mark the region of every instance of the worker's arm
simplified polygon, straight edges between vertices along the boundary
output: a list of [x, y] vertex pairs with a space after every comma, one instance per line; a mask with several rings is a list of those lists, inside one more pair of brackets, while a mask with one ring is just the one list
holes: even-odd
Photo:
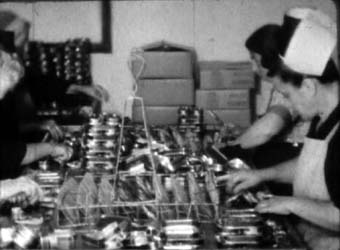
[[72, 149], [63, 145], [59, 144], [47, 143], [32, 143], [27, 145], [27, 148], [26, 153], [22, 161], [22, 165], [29, 164], [33, 162], [48, 156], [50, 156], [54, 158], [59, 161], [64, 161], [70, 159], [72, 155]]
[[272, 181], [292, 184], [294, 179], [295, 171], [297, 163], [298, 158], [293, 158], [293, 159], [286, 161], [276, 165], [276, 166], [264, 169], [256, 170], [257, 171], [258, 171], [262, 181]]
[[26, 122], [26, 121], [19, 124], [19, 129], [21, 133], [24, 133], [36, 131], [40, 131], [48, 133], [49, 140], [50, 139], [51, 139], [55, 141], [59, 141], [63, 138], [64, 134], [62, 130], [56, 123], [54, 120], [46, 120], [44, 121], [34, 121]]
[[0, 203], [4, 201], [10, 200], [14, 198], [16, 196], [22, 194], [24, 195], [26, 199], [28, 198], [29, 203], [32, 204], [41, 198], [42, 198], [43, 194], [42, 190], [41, 189], [37, 183], [36, 183], [28, 177], [19, 177], [21, 178], [4, 180], [0, 181]]
[[273, 181], [287, 183], [292, 183], [294, 178], [295, 169], [297, 161], [297, 158], [293, 159], [277, 165], [274, 167], [264, 169], [252, 170], [246, 170], [238, 171], [222, 176], [217, 177], [217, 181], [226, 181], [227, 186], [227, 190], [230, 192], [237, 193], [247, 189], [258, 185], [263, 182], [269, 181]]
[[70, 94], [81, 93], [93, 98], [94, 99], [101, 102], [106, 102], [108, 101], [110, 96], [107, 90], [101, 86], [99, 85], [87, 85], [89, 86], [83, 85], [73, 84], [69, 86], [66, 93]]
[[282, 106], [273, 106], [266, 114], [254, 122], [241, 136], [231, 143], [231, 145], [235, 145], [239, 144], [242, 148], [246, 149], [255, 147], [263, 144], [267, 142], [275, 136], [279, 134], [284, 128], [290, 124], [292, 119], [289, 110]]
[[324, 201], [313, 199], [297, 197], [285, 197], [275, 196], [271, 198], [260, 202], [256, 208], [259, 212], [264, 213], [289, 214], [294, 214], [304, 219], [322, 227], [329, 229], [329, 230], [340, 231], [340, 216], [339, 209], [335, 207], [331, 201]]

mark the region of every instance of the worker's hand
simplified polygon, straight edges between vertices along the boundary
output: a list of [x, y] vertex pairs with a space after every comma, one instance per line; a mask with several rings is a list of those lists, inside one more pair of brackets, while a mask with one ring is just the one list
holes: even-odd
[[9, 202], [17, 204], [22, 204], [22, 205], [24, 208], [27, 204], [26, 199], [27, 201], [28, 196], [23, 192], [21, 192], [13, 196], [11, 196], [8, 200]]
[[256, 170], [239, 170], [241, 171], [236, 171], [223, 176], [220, 176], [216, 178], [217, 182], [224, 181], [226, 181], [226, 186], [227, 192], [232, 193], [238, 193], [245, 190], [250, 188], [256, 186], [262, 182], [262, 178], [258, 171]]
[[[257, 146], [262, 145], [271, 140], [274, 136], [279, 134], [290, 122], [289, 113], [287, 118], [286, 116], [273, 110], [273, 111], [267, 113], [262, 117], [257, 120], [243, 133], [235, 140], [232, 142], [230, 142], [230, 145], [235, 145], [239, 144], [244, 149], [252, 148]], [[282, 107], [283, 111], [286, 107]], [[275, 109], [276, 110], [279, 108]]]
[[[47, 121], [42, 121], [39, 125], [40, 129], [45, 131], [49, 133], [50, 137], [49, 139], [51, 139], [55, 141], [59, 141], [64, 138], [64, 134], [62, 130], [56, 123], [54, 120], [45, 120]], [[45, 139], [46, 141], [46, 138]]]
[[78, 114], [83, 117], [87, 117], [87, 118], [91, 117], [94, 113], [94, 111], [93, 107], [89, 106], [83, 106], [81, 107], [80, 108]]
[[5, 96], [7, 92], [15, 87], [24, 73], [24, 69], [21, 63], [9, 53], [6, 52], [2, 50], [0, 52], [0, 99], [1, 99]]
[[56, 144], [54, 145], [53, 146], [53, 150], [51, 154], [51, 158], [52, 156], [56, 162], [62, 163], [68, 161], [72, 157], [73, 153], [73, 149], [71, 147], [64, 145], [60, 144]]
[[8, 200], [13, 203], [18, 203], [22, 205], [22, 206], [26, 206], [29, 204], [33, 204], [42, 199], [43, 195], [43, 191], [41, 189], [39, 185], [30, 178], [25, 176], [26, 177], [21, 177], [16, 179], [10, 180], [5, 180], [6, 184], [2, 186], [2, 191], [7, 192], [8, 198], [9, 196]]
[[27, 200], [29, 204], [33, 204], [42, 199], [43, 197], [43, 192], [39, 185], [29, 177], [21, 177], [24, 178], [24, 182], [26, 187], [25, 190], [26, 195], [27, 193]]
[[259, 134], [260, 133], [255, 130], [258, 129], [254, 126], [255, 127], [251, 127], [246, 131], [242, 134], [237, 137], [236, 139], [227, 141], [227, 145], [230, 146], [235, 146], [240, 145], [241, 147], [246, 146], [244, 147], [248, 148], [248, 145], [256, 145], [258, 144], [257, 139], [257, 134]]
[[273, 197], [266, 199], [263, 200], [259, 202], [255, 209], [260, 213], [272, 213], [276, 214], [287, 215], [291, 213], [292, 209], [294, 203], [296, 198], [295, 197], [277, 196], [273, 196]]
[[93, 98], [101, 102], [106, 102], [108, 101], [110, 96], [107, 90], [102, 87], [103, 86], [97, 85], [81, 85], [73, 84], [68, 88], [67, 93], [70, 94], [81, 93]]
[[234, 140], [231, 140], [227, 141], [227, 145], [230, 146], [236, 146], [241, 144], [242, 138], [241, 139], [242, 136], [239, 137]]

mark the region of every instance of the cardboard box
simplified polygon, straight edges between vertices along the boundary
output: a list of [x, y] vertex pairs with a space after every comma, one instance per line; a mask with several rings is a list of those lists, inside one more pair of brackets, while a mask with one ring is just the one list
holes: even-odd
[[144, 101], [144, 105], [149, 106], [169, 106], [190, 105], [194, 105], [194, 83], [193, 79], [145, 79], [143, 80], [139, 80], [138, 83], [137, 96], [142, 97]]
[[[250, 109], [236, 110], [232, 110], [228, 109], [230, 110], [212, 110], [220, 119], [226, 123], [232, 123], [237, 125], [243, 128], [249, 127], [253, 121], [252, 117], [253, 117], [252, 111]], [[219, 125], [218, 123], [212, 115], [206, 110], [204, 110], [204, 123], [208, 125]]]
[[244, 69], [251, 70], [252, 68], [252, 62], [250, 61], [200, 61], [199, 64], [200, 68], [203, 69]]
[[252, 101], [251, 96], [251, 91], [247, 89], [230, 89], [226, 90], [196, 90], [196, 106], [200, 108], [207, 109], [250, 109]]
[[[164, 42], [160, 42], [143, 47], [141, 52], [138, 52], [138, 57], [133, 57], [132, 64], [132, 71], [135, 77], [143, 66], [143, 59], [145, 63], [144, 68], [139, 78], [140, 79], [156, 79], [193, 78], [193, 61], [192, 52], [183, 48], [179, 46]], [[140, 57], [144, 59], [138, 58]]]
[[227, 89], [231, 88], [242, 89], [255, 88], [255, 76], [250, 63], [249, 62], [230, 64], [231, 63], [215, 62], [201, 62], [199, 74], [200, 74], [200, 89]]
[[[155, 107], [145, 106], [145, 110], [147, 119], [147, 124], [150, 125], [174, 125], [178, 123], [178, 106], [161, 106]], [[142, 106], [136, 106], [134, 105], [132, 109], [132, 121], [137, 122], [143, 122], [142, 110]]]

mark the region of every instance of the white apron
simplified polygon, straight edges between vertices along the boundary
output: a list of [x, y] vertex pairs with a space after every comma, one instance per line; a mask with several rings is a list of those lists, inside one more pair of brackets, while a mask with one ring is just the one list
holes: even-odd
[[[330, 198], [325, 181], [325, 172], [324, 167], [329, 142], [335, 133], [340, 124], [337, 124], [328, 135], [325, 140], [312, 139], [306, 137], [304, 141], [304, 145], [298, 160], [297, 169], [296, 167], [293, 185], [294, 196], [299, 197], [306, 197], [328, 201], [330, 200]], [[304, 239], [312, 250], [340, 250], [340, 237], [335, 233], [322, 228], [303, 220], [302, 219], [297, 228], [303, 236]]]

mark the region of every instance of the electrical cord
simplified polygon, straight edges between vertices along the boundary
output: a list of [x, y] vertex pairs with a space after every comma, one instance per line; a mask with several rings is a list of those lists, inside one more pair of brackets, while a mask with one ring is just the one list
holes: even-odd
[[[146, 61], [144, 57], [143, 56], [143, 50], [139, 48], [133, 48], [131, 52], [130, 59], [129, 57], [128, 63], [128, 67], [131, 73], [133, 79], [132, 96], [136, 96], [136, 94], [138, 90], [138, 81], [143, 73], [146, 67]], [[133, 69], [133, 62], [137, 62], [140, 61], [141, 63], [141, 64], [136, 74], [134, 74]]]

